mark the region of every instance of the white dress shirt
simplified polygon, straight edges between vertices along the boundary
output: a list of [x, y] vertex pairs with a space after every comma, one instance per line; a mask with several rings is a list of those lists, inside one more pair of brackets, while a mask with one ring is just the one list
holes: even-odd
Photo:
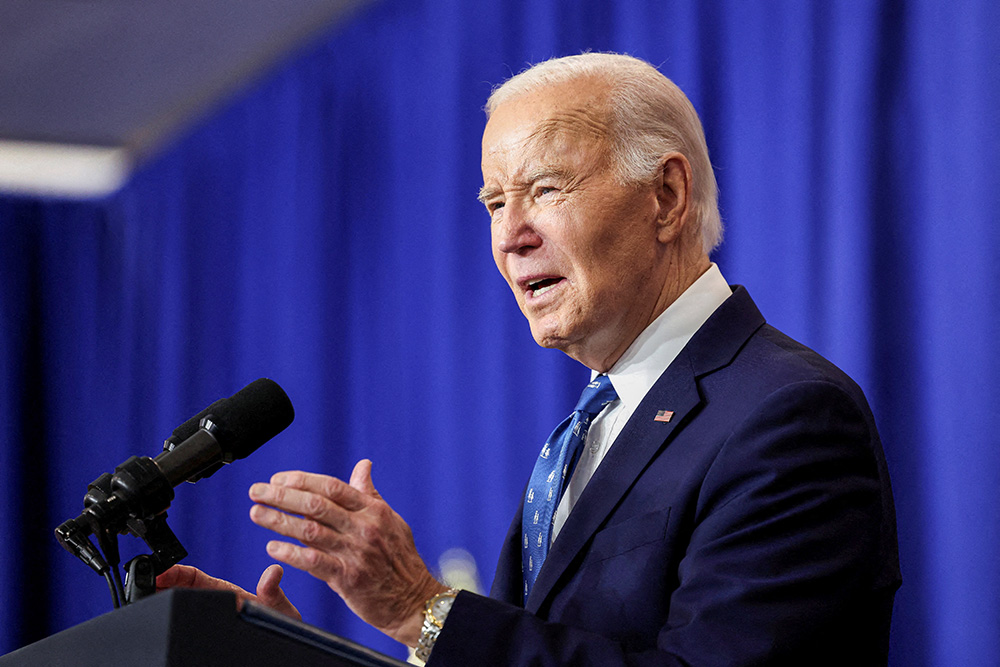
[[584, 449], [553, 519], [552, 541], [556, 537], [587, 484], [622, 430], [646, 394], [691, 338], [712, 314], [733, 293], [715, 263], [707, 270], [640, 334], [608, 372], [609, 378], [618, 395], [594, 420], [587, 434]]

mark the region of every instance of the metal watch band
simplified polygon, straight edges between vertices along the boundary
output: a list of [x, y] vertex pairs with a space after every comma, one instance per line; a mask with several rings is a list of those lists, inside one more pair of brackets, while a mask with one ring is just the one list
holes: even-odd
[[450, 598], [452, 603], [459, 592], [453, 588], [443, 593], [436, 595], [425, 603], [424, 619], [419, 640], [414, 653], [417, 658], [425, 662], [429, 659], [430, 654], [439, 635], [452, 605], [450, 603], [443, 609], [435, 609], [443, 599]]

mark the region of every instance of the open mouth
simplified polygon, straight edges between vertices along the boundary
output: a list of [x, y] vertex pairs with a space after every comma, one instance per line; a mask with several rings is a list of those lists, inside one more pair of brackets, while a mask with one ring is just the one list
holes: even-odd
[[544, 278], [532, 281], [529, 282], [527, 286], [533, 297], [537, 297], [540, 296], [551, 289], [564, 280], [562, 277], [553, 277], [551, 278]]

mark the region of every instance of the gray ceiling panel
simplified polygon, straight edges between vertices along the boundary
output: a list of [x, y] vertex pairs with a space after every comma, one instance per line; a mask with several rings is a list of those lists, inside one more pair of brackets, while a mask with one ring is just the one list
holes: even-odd
[[[365, 0], [1, 0], [0, 5], [0, 188], [33, 160], [44, 164], [55, 153], [66, 157], [77, 147], [114, 156], [119, 170], [156, 152], [165, 142], [320, 34], [351, 15]], [[6, 189], [32, 189], [15, 185]]]

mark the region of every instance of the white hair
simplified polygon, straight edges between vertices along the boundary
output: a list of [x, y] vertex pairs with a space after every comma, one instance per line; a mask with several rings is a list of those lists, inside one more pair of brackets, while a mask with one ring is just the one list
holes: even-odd
[[678, 87], [649, 63], [627, 55], [611, 53], [585, 53], [578, 55], [551, 59], [535, 65], [512, 77], [492, 91], [484, 109], [489, 117], [505, 101], [537, 89], [581, 78], [597, 78], [608, 85], [610, 139], [618, 177], [625, 183], [648, 182], [660, 170], [663, 154], [676, 151], [684, 155], [691, 164], [693, 215], [706, 255], [721, 243], [722, 224], [718, 206], [718, 190], [701, 123], [693, 105]]

